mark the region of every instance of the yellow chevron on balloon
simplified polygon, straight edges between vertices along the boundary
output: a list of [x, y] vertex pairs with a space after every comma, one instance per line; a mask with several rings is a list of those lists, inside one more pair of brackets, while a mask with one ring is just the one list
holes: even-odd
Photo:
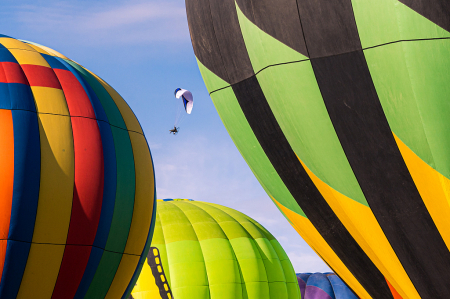
[[330, 265], [337, 274], [360, 296], [363, 295], [362, 299], [370, 299], [372, 298], [356, 279], [335, 253], [329, 246], [316, 229], [308, 219], [286, 208], [271, 196], [271, 198], [284, 214], [290, 221], [294, 228], [308, 244], [312, 247], [315, 252], [320, 252], [320, 257], [324, 259], [327, 264]]
[[[336, 215], [367, 255], [374, 263], [381, 272], [403, 298], [413, 298], [420, 299], [420, 297], [395, 253], [370, 208], [361, 204], [337, 191], [321, 180], [299, 159], [300, 162], [317, 188]], [[364, 223], [363, 226], [358, 224]]]
[[450, 251], [450, 227], [447, 222], [450, 218], [450, 180], [441, 174], [429, 165], [418, 156], [404, 143], [393, 133], [398, 146], [405, 162], [424, 203], [443, 239], [447, 247]]

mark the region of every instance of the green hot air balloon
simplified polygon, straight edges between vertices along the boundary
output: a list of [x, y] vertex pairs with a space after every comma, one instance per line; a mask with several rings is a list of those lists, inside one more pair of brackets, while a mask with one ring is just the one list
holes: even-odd
[[155, 229], [150, 251], [140, 276], [129, 298], [140, 299], [160, 298], [165, 299], [207, 299], [237, 299], [241, 298], [258, 299], [300, 299], [300, 291], [294, 270], [288, 257], [279, 243], [268, 231], [253, 219], [235, 210], [220, 205], [183, 199], [158, 200]]
[[268, 194], [298, 232], [323, 259], [361, 298], [450, 298], [450, 157], [450, 3], [444, 0], [279, 0], [186, 0], [187, 14], [193, 46], [203, 78], [220, 116], [237, 147]]

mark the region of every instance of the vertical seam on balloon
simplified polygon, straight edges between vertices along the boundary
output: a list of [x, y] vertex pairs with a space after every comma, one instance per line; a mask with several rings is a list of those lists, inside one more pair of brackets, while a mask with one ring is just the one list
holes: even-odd
[[[216, 209], [223, 212], [241, 226], [243, 230], [247, 233], [249, 237], [242, 237], [244, 238], [248, 238], [258, 249], [258, 253], [259, 253], [261, 257], [261, 261], [265, 267], [264, 262], [262, 258], [261, 250], [255, 239], [252, 235], [238, 219], [229, 213], [230, 212], [236, 212], [246, 216], [238, 211], [235, 211], [229, 208], [225, 207], [227, 209], [225, 210], [221, 210], [216, 207], [211, 205], [211, 204], [206, 203], [202, 203], [208, 205], [215, 209]], [[265, 272], [266, 277], [268, 281], [257, 281], [260, 282], [266, 282], [270, 293], [269, 280], [267, 276], [267, 272]], [[237, 255], [236, 257], [236, 261], [238, 264], [239, 269], [243, 279], [243, 273], [240, 266], [238, 262]], [[254, 225], [253, 223], [249, 222], [250, 223], [259, 231], [259, 228]], [[246, 285], [245, 281], [243, 280], [242, 281], [242, 285]], [[244, 288], [242, 288], [243, 293], [244, 292]], [[233, 248], [233, 252], [234, 252], [234, 248], [232, 247]], [[231, 241], [230, 244], [231, 246]]]
[[[242, 269], [240, 265], [236, 254], [234, 248], [231, 243], [231, 241], [228, 236], [222, 228], [222, 226], [216, 220], [213, 215], [211, 215], [205, 210], [199, 206], [197, 205], [199, 204], [203, 204], [207, 205], [211, 208], [215, 209], [219, 212], [221, 212], [225, 214], [232, 219], [236, 221], [245, 232], [251, 237], [250, 233], [248, 232], [242, 224], [233, 217], [226, 211], [220, 209], [215, 206], [208, 203], [202, 202], [193, 202], [194, 206], [195, 205], [206, 212], [209, 216], [213, 218], [220, 227], [228, 240], [233, 252], [233, 256], [235, 257], [235, 261], [240, 275], [241, 281], [240, 286], [241, 284], [241, 288], [242, 298], [244, 298], [244, 288], [246, 291], [246, 282], [245, 282]], [[249, 238], [247, 239], [251, 239], [253, 238]], [[243, 237], [246, 238], [248, 237]]]
[[225, 72], [227, 76], [228, 81], [226, 82], [230, 82], [231, 80], [225, 63], [223, 59], [223, 56], [221, 52], [219, 43], [218, 42], [217, 35], [215, 29], [215, 27], [211, 11], [211, 6], [210, 1], [212, 0], [208, 0], [209, 14], [211, 21], [212, 28], [214, 32], [214, 36], [217, 47], [218, 51], [219, 49], [220, 56], [222, 63], [222, 65], [225, 70]]
[[[190, 225], [191, 225], [193, 231], [197, 239], [198, 244], [200, 248], [200, 250], [202, 254], [203, 261], [203, 265], [205, 270], [207, 281], [208, 279], [208, 283], [207, 287], [209, 288], [210, 287], [210, 283], [208, 273], [208, 269], [206, 266], [206, 262], [204, 258], [204, 252], [202, 244], [199, 238], [196, 230], [194, 226], [191, 222], [189, 217], [182, 208], [181, 209], [178, 205], [171, 202], [170, 204], [174, 205], [177, 208], [181, 211], [188, 220]], [[212, 218], [208, 213], [206, 213], [208, 216]]]
[[300, 10], [298, 2], [298, 0], [296, 0], [297, 10], [299, 18], [300, 26], [302, 30], [302, 34], [308, 56], [309, 57], [310, 57], [310, 53], [309, 52], [307, 42], [303, 28], [303, 23], [302, 25]]

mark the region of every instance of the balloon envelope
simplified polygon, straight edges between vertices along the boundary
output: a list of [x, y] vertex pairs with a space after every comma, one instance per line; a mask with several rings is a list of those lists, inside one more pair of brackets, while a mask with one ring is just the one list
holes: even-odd
[[269, 299], [273, 298], [286, 299], [300, 299], [298, 283], [292, 266], [286, 254], [278, 242], [269, 232], [253, 219], [235, 210], [215, 204], [181, 199], [158, 200], [155, 231], [150, 250], [145, 265], [130, 298], [138, 299], [163, 298], [189, 299], [216, 298], [228, 299], [251, 298]]
[[102, 79], [78, 64], [50, 48], [0, 35], [0, 298], [33, 298], [37, 299], [64, 298], [126, 298], [138, 274], [137, 267], [142, 265], [150, 244], [155, 187], [151, 155], [142, 129], [130, 108], [118, 93]]
[[450, 26], [448, 1], [402, 0], [347, 0], [337, 1], [315, 0], [186, 0], [186, 6], [191, 38], [202, 76], [221, 118], [236, 145], [270, 197], [307, 242], [348, 285], [362, 298], [450, 298], [450, 205], [448, 187], [450, 183], [450, 106], [448, 102], [450, 95]]

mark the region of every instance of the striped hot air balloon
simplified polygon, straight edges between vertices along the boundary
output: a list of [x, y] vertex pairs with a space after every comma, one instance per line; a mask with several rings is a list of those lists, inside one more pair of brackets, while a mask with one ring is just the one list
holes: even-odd
[[450, 1], [441, 0], [186, 0], [187, 14], [193, 47], [203, 78], [221, 118], [239, 150], [273, 201], [306, 241], [361, 298], [450, 298], [450, 114]]
[[137, 279], [138, 265], [142, 266], [150, 244], [155, 189], [152, 159], [143, 131], [130, 108], [114, 89], [97, 76], [78, 64], [55, 51], [46, 47], [0, 35], [0, 298], [50, 299], [89, 298], [125, 298]]
[[288, 257], [279, 243], [269, 232], [253, 219], [235, 210], [220, 205], [183, 199], [158, 200], [155, 230], [151, 249], [136, 285], [128, 299], [206, 299], [210, 298], [229, 299], [300, 299], [300, 292], [294, 270]]

